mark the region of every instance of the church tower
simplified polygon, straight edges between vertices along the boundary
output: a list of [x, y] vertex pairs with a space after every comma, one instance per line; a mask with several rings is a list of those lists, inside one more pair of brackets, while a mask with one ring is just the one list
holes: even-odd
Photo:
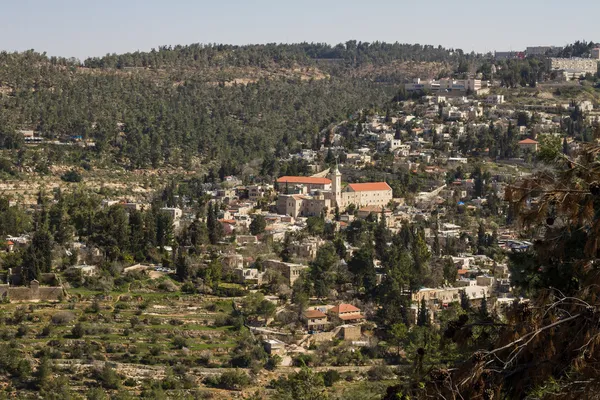
[[341, 190], [342, 190], [341, 179], [342, 174], [340, 172], [338, 168], [337, 161], [334, 169], [330, 171], [330, 179], [332, 182], [332, 191], [335, 203], [340, 209], [343, 209]]

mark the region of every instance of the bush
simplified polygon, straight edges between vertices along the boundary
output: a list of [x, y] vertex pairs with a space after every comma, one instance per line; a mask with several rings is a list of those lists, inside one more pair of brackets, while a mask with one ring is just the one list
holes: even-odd
[[377, 365], [369, 369], [367, 373], [369, 380], [374, 381], [379, 381], [394, 378], [395, 376], [394, 372], [387, 366], [383, 365]]
[[280, 356], [276, 355], [273, 355], [268, 358], [266, 365], [265, 363], [265, 368], [268, 370], [274, 370], [280, 365], [282, 360]]
[[22, 338], [28, 334], [29, 328], [25, 325], [19, 325], [19, 326], [16, 333], [16, 337], [18, 338]]
[[301, 367], [306, 366], [310, 366], [313, 362], [313, 356], [310, 354], [299, 354], [293, 361], [294, 366]]
[[328, 370], [322, 374], [325, 386], [330, 387], [332, 386], [341, 379], [341, 377], [338, 371], [334, 370]]
[[46, 325], [42, 330], [39, 336], [46, 337], [50, 335], [52, 330], [52, 326], [50, 325]]
[[108, 364], [110, 363], [105, 363], [103, 368], [98, 372], [96, 377], [101, 384], [103, 388], [108, 389], [118, 389], [120, 386], [120, 379], [118, 375], [114, 369]]
[[173, 281], [169, 280], [165, 280], [161, 282], [160, 282], [158, 286], [158, 289], [165, 292], [176, 292], [178, 289], [178, 287]]
[[61, 176], [61, 180], [62, 180], [66, 182], [77, 183], [82, 181], [83, 179], [82, 175], [75, 170], [70, 170]]
[[101, 310], [101, 306], [99, 301], [96, 299], [94, 299], [94, 300], [92, 303], [85, 311], [89, 313], [97, 313]]
[[196, 287], [193, 282], [189, 281], [187, 281], [182, 285], [181, 290], [182, 292], [188, 294], [195, 294], [196, 292]]
[[249, 385], [250, 383], [250, 378], [245, 372], [238, 370], [233, 371], [228, 371], [223, 373], [217, 378], [209, 379], [206, 383], [210, 385], [229, 390], [240, 390]]
[[72, 337], [78, 339], [83, 337], [85, 333], [85, 330], [81, 323], [78, 323], [72, 328], [71, 333]]
[[162, 352], [162, 348], [159, 346], [152, 346], [154, 347], [150, 347], [149, 350], [150, 355], [155, 356], [153, 357], [159, 356]]
[[129, 387], [133, 387], [137, 386], [137, 382], [132, 378], [127, 378], [123, 383], [124, 385]]
[[183, 337], [179, 336], [178, 336], [173, 339], [173, 345], [178, 349], [183, 349], [184, 347], [188, 347], [187, 339]]

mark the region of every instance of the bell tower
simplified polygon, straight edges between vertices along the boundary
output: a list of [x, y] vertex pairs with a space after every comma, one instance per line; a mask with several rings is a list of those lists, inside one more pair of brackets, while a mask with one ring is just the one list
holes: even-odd
[[342, 190], [341, 179], [342, 175], [339, 169], [337, 163], [337, 159], [336, 162], [335, 169], [330, 171], [330, 179], [332, 182], [332, 190], [333, 196], [335, 200], [335, 204], [341, 209], [343, 208], [341, 190]]

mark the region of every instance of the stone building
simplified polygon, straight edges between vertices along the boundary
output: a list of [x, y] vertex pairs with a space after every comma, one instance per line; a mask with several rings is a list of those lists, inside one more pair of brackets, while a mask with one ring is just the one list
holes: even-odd
[[263, 262], [263, 266], [267, 269], [271, 269], [279, 271], [282, 275], [286, 278], [288, 286], [292, 287], [293, 283], [300, 277], [302, 271], [308, 268], [308, 266], [299, 264], [289, 263], [277, 260], [267, 260]]
[[65, 295], [64, 290], [62, 286], [50, 287], [41, 286], [37, 280], [32, 280], [29, 285], [29, 287], [13, 286], [7, 285], [0, 285], [0, 298], [12, 301], [25, 301], [29, 302], [48, 301], [60, 301]]
[[342, 175], [337, 166], [329, 172], [330, 179], [315, 177], [284, 177], [277, 179], [282, 191], [281, 185], [291, 183], [302, 187], [302, 192], [291, 194], [280, 194], [277, 203], [277, 210], [279, 214], [289, 215], [295, 218], [299, 216], [315, 216], [326, 210], [330, 212], [337, 206], [342, 210], [352, 204], [358, 207], [371, 206], [385, 206], [393, 199], [392, 188], [386, 182], [352, 183], [342, 188]]

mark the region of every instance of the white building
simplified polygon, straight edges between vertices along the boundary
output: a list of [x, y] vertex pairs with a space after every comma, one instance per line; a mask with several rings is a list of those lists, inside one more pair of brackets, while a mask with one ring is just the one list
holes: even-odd
[[405, 90], [408, 92], [421, 92], [426, 91], [434, 93], [464, 93], [468, 91], [476, 92], [482, 88], [482, 81], [477, 79], [454, 80], [452, 79], [428, 80], [422, 80], [419, 78], [415, 78], [412, 83], [405, 84]]

